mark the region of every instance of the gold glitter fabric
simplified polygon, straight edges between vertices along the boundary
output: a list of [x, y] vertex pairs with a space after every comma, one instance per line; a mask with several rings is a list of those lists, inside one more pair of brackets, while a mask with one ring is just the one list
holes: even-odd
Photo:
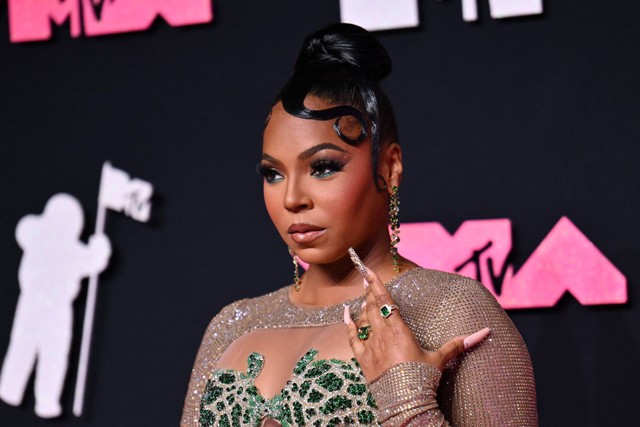
[[408, 426], [445, 426], [449, 425], [444, 418], [442, 412], [438, 410], [438, 404], [436, 398], [436, 388], [442, 375], [438, 369], [425, 363], [412, 362], [398, 364], [387, 370], [378, 378], [371, 382], [370, 391], [374, 395], [379, 409], [376, 414], [379, 423], [385, 427]]
[[[397, 364], [368, 386], [378, 406], [377, 419], [384, 427], [400, 425], [427, 426], [450, 425], [457, 426], [538, 426], [534, 378], [530, 358], [522, 338], [509, 318], [486, 288], [477, 282], [461, 276], [427, 269], [416, 268], [402, 273], [386, 284], [402, 316], [423, 348], [434, 351], [455, 336], [468, 335], [485, 327], [491, 327], [491, 335], [483, 342], [462, 354], [447, 366], [439, 381], [432, 367], [419, 363]], [[312, 332], [320, 327], [341, 324], [343, 317], [343, 304], [324, 307], [299, 307], [290, 303], [288, 286], [263, 296], [237, 301], [225, 307], [209, 324], [196, 357], [185, 401], [181, 425], [190, 427], [201, 426], [201, 406], [207, 385], [221, 373], [216, 365], [227, 348], [241, 338], [262, 331], [305, 329]], [[313, 426], [338, 425], [339, 411], [328, 414]], [[357, 319], [364, 296], [349, 301], [352, 317]], [[241, 410], [247, 410], [249, 403], [240, 401]], [[283, 342], [272, 342], [272, 346], [282, 346]], [[437, 387], [437, 402], [433, 399]], [[303, 424], [294, 420], [293, 426]]]

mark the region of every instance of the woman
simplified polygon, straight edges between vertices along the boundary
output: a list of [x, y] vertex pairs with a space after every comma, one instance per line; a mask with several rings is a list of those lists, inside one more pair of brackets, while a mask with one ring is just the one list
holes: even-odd
[[[402, 176], [402, 159], [392, 110], [378, 83], [390, 72], [391, 62], [384, 48], [365, 29], [340, 23], [309, 35], [299, 56], [294, 73], [277, 98], [265, 126], [260, 172], [264, 179], [264, 199], [270, 217], [294, 257], [294, 283], [269, 294], [232, 303], [215, 316], [205, 334], [194, 366], [181, 423], [186, 426], [233, 425], [270, 426], [395, 425], [537, 426], [535, 390], [530, 359], [519, 333], [495, 300], [482, 285], [465, 277], [420, 268], [398, 255], [398, 189]], [[296, 257], [309, 264], [304, 276], [299, 278]]]

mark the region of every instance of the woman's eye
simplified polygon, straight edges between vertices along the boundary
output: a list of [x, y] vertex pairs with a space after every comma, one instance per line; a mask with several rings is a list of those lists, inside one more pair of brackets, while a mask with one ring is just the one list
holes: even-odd
[[279, 182], [284, 179], [283, 175], [275, 168], [263, 165], [258, 165], [258, 172], [263, 178], [265, 182], [270, 184]]
[[345, 165], [337, 161], [329, 160], [320, 160], [311, 164], [311, 175], [317, 177], [321, 178], [325, 178], [330, 176], [337, 172], [341, 171]]

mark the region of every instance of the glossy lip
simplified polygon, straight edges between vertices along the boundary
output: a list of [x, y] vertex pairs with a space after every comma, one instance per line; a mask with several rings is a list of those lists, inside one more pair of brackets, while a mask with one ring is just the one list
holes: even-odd
[[324, 233], [325, 229], [321, 227], [310, 224], [299, 223], [297, 224], [293, 224], [289, 227], [287, 231], [290, 235], [293, 241], [297, 243], [309, 243], [313, 241]]

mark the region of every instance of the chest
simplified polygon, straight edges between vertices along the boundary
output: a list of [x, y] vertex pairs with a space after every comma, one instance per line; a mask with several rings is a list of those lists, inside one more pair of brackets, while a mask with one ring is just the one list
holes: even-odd
[[230, 345], [221, 356], [215, 369], [229, 369], [237, 371], [247, 371], [247, 359], [253, 352], [261, 354], [264, 358], [264, 363], [260, 373], [254, 380], [255, 385], [265, 398], [270, 398], [278, 394], [291, 378], [296, 365], [310, 349], [315, 349], [319, 358], [327, 360], [333, 359], [345, 361], [349, 361], [354, 357], [348, 341], [346, 327], [342, 324], [335, 324], [316, 327], [292, 328], [279, 328], [255, 331], [239, 338]]
[[366, 385], [364, 378], [356, 360], [318, 359], [318, 350], [311, 349], [302, 356], [295, 365], [289, 379], [279, 393], [267, 399], [254, 384], [266, 363], [266, 358], [260, 353], [251, 353], [247, 360], [247, 370], [243, 372], [231, 369], [217, 369], [206, 384], [200, 406], [200, 426], [224, 425], [243, 426], [278, 425], [285, 427], [297, 425], [329, 426], [340, 425], [361, 425], [376, 424], [374, 413], [375, 403]]

